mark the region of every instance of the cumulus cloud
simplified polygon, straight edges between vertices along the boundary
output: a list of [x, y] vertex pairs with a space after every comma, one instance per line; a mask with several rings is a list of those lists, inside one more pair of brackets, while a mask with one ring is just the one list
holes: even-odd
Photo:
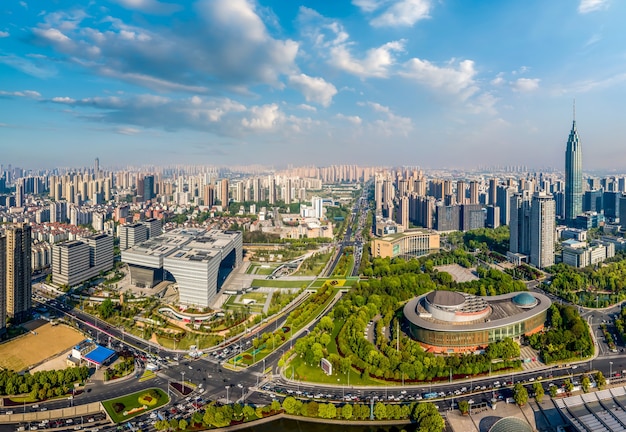
[[412, 27], [416, 22], [430, 17], [429, 15], [431, 4], [431, 0], [401, 0], [395, 2], [379, 15], [370, 21], [370, 24], [375, 27], [392, 27], [403, 26]]
[[377, 0], [352, 0], [352, 4], [356, 6], [364, 12], [372, 12], [378, 9], [384, 2], [385, 1]]
[[601, 10], [608, 8], [609, 2], [608, 0], [581, 0], [578, 7], [578, 12], [582, 14], [590, 13], [591, 12]]
[[0, 38], [5, 38], [10, 36], [9, 32], [5, 31], [0, 31]]
[[520, 78], [515, 81], [511, 83], [512, 89], [518, 92], [530, 92], [538, 89], [539, 85], [540, 79], [534, 78]]
[[[291, 39], [278, 39], [271, 36], [256, 10], [256, 4], [250, 0], [200, 0], [186, 7], [194, 9], [184, 24], [175, 22], [164, 28], [160, 21], [149, 16], [144, 17], [140, 25], [132, 25], [114, 17], [85, 18], [75, 14], [48, 14], [32, 31], [34, 42], [53, 47], [67, 59], [96, 73], [162, 91], [212, 92], [226, 88], [244, 91], [251, 85], [268, 84], [281, 87], [280, 76], [288, 76], [296, 72], [295, 59], [300, 45]], [[123, 6], [139, 10], [169, 7], [168, 4], [151, 0], [117, 0]], [[74, 23], [79, 19], [84, 20], [79, 28], [68, 23]]]
[[338, 69], [362, 78], [375, 77], [384, 78], [389, 76], [392, 66], [396, 64], [395, 53], [404, 52], [405, 40], [391, 41], [380, 46], [366, 50], [364, 54], [360, 55], [353, 54], [354, 43], [350, 39], [349, 35], [338, 21], [327, 18], [310, 8], [301, 7], [298, 18], [303, 36], [311, 42], [319, 55], [329, 64]]
[[369, 49], [363, 58], [359, 59], [352, 56], [347, 44], [343, 43], [332, 47], [330, 53], [330, 63], [337, 68], [363, 78], [368, 77], [375, 77], [384, 78], [388, 76], [390, 67], [395, 64], [396, 61], [393, 53], [404, 51], [404, 40], [389, 42], [377, 48]]
[[55, 97], [45, 101], [49, 103], [72, 106], [74, 114], [89, 121], [113, 124], [118, 126], [118, 131], [142, 128], [156, 128], [168, 131], [187, 130], [195, 130], [208, 132], [227, 137], [239, 137], [258, 132], [275, 132], [285, 128], [298, 131], [312, 121], [294, 116], [286, 116], [279, 108], [278, 104], [270, 104], [246, 106], [229, 98], [219, 98], [195, 95], [188, 98], [173, 98], [148, 94], [128, 97], [113, 96], [76, 99], [65, 97]]
[[446, 93], [459, 95], [464, 100], [476, 93], [479, 89], [474, 80], [476, 73], [473, 60], [465, 60], [457, 62], [453, 59], [444, 66], [438, 66], [428, 61], [417, 58], [413, 58], [404, 64], [403, 70], [399, 72], [400, 75], [418, 82], [430, 88], [440, 90]]
[[318, 110], [315, 107], [307, 104], [300, 104], [296, 107], [303, 110], [308, 111], [316, 112]]
[[289, 76], [289, 84], [300, 91], [304, 95], [307, 102], [315, 102], [325, 107], [328, 107], [332, 101], [333, 96], [337, 93], [337, 89], [332, 83], [326, 82], [323, 78], [317, 77], [311, 77], [303, 73], [296, 75]]

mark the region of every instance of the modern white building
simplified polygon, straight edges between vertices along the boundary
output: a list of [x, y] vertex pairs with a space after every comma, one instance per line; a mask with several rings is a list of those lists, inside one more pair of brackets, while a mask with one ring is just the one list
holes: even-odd
[[530, 263], [539, 268], [543, 268], [548, 267], [554, 264], [555, 221], [555, 202], [552, 196], [543, 192], [536, 192], [532, 198], [532, 202], [530, 220], [531, 227], [530, 232]]
[[113, 268], [114, 260], [114, 246], [113, 237], [105, 234], [99, 234], [79, 240], [74, 240], [53, 245], [52, 250], [52, 275], [54, 284], [73, 286], [96, 276], [102, 271], [108, 271]]
[[613, 243], [605, 242], [600, 242], [589, 245], [585, 242], [577, 241], [572, 239], [563, 242], [562, 259], [565, 264], [575, 267], [580, 268], [599, 263], [604, 261], [608, 258], [612, 258], [615, 254], [615, 246]]
[[132, 224], [121, 225], [119, 228], [120, 246], [120, 250], [125, 250], [130, 248], [148, 239], [148, 230], [147, 226], [141, 223], [134, 223]]
[[191, 228], [180, 228], [151, 239], [122, 252], [122, 261], [129, 265], [132, 283], [141, 287], [151, 287], [163, 280], [177, 281], [180, 304], [208, 307], [230, 271], [242, 263], [242, 233], [238, 231], [207, 230]]

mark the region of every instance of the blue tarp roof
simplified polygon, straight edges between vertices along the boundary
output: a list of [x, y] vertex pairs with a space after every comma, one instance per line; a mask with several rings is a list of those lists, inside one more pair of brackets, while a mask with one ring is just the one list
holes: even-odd
[[102, 364], [111, 357], [115, 354], [115, 351], [109, 349], [101, 346], [97, 346], [97, 348], [85, 355], [84, 354], [84, 358], [89, 361], [98, 364]]

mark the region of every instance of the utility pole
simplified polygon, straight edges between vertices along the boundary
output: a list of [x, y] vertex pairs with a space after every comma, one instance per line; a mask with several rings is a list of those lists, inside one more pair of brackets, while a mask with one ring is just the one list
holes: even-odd
[[399, 352], [399, 321], [397, 321], [397, 352]]

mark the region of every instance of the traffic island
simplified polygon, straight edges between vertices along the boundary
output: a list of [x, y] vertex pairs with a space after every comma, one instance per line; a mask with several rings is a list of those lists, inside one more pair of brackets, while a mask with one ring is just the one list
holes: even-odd
[[168, 395], [162, 390], [158, 388], [152, 388], [118, 398], [110, 399], [101, 403], [114, 423], [119, 423], [128, 420], [138, 415], [144, 414], [147, 412], [160, 407], [168, 403], [170, 399]]

